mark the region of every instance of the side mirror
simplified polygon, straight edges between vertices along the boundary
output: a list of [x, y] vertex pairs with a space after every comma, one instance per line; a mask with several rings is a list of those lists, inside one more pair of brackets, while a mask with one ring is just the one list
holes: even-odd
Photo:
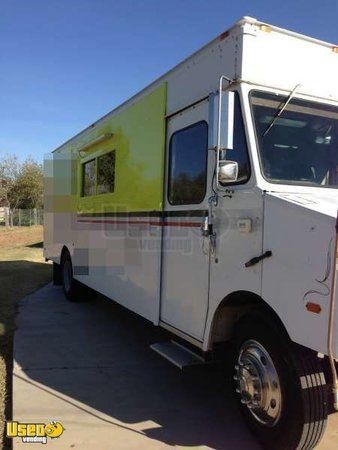
[[233, 183], [237, 181], [238, 179], [238, 170], [239, 172], [238, 164], [237, 162], [224, 160], [220, 160], [219, 162], [218, 169], [218, 183], [223, 184]]

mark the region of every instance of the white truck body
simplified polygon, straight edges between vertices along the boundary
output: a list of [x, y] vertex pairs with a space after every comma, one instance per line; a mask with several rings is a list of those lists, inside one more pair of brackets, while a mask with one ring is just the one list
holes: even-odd
[[[271, 182], [262, 173], [250, 96], [253, 91], [272, 93], [287, 97], [296, 85], [300, 84], [295, 95], [296, 99], [332, 106], [332, 117], [338, 119], [338, 51], [336, 46], [243, 17], [238, 23], [126, 102], [80, 133], [53, 153], [53, 164], [47, 165], [45, 229], [45, 257], [59, 264], [62, 250], [66, 246], [73, 259], [74, 266], [81, 269], [74, 272], [74, 278], [102, 293], [153, 322], [166, 328], [204, 350], [210, 350], [215, 342], [229, 339], [236, 318], [241, 314], [241, 305], [235, 301], [243, 293], [262, 299], [278, 316], [293, 341], [326, 355], [332, 277], [336, 276], [333, 246], [338, 205], [337, 186], [333, 187]], [[78, 210], [55, 210], [49, 206], [51, 199], [73, 193], [74, 182], [71, 162], [76, 154], [90, 144], [93, 130], [100, 128], [150, 95], [164, 83], [166, 87], [164, 183], [162, 215], [137, 213], [124, 217], [120, 215], [91, 213]], [[230, 87], [239, 94], [250, 164], [250, 177], [246, 183], [229, 185], [219, 196], [217, 205], [210, 206], [215, 163], [215, 151], [208, 150], [206, 193], [199, 204], [171, 205], [168, 199], [169, 147], [174, 132], [203, 121], [208, 124], [208, 149], [213, 149], [216, 144], [218, 81], [222, 74], [234, 81]], [[214, 243], [202, 235], [200, 228], [207, 213], [216, 235]], [[245, 267], [245, 263], [267, 251], [272, 251], [272, 256], [250, 267]], [[334, 328], [334, 355], [338, 359], [338, 308]], [[57, 161], [69, 164], [61, 176], [56, 174]], [[320, 312], [309, 311], [306, 306], [309, 302], [318, 305]], [[228, 304], [227, 314], [220, 314]]]

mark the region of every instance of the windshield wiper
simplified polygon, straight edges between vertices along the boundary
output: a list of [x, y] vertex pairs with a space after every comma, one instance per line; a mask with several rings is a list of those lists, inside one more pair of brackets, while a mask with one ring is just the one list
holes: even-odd
[[297, 84], [291, 92], [288, 97], [282, 108], [277, 111], [271, 122], [263, 134], [262, 137], [265, 137], [273, 126], [278, 118], [279, 118], [284, 111], [291, 100], [295, 94], [297, 90], [300, 86], [300, 84]]

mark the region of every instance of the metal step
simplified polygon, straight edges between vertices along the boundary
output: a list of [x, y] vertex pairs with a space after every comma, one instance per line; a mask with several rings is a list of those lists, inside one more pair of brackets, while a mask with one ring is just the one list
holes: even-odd
[[155, 343], [149, 347], [175, 365], [181, 369], [191, 366], [196, 365], [201, 365], [205, 364], [205, 359], [177, 342], [172, 340], [170, 341]]

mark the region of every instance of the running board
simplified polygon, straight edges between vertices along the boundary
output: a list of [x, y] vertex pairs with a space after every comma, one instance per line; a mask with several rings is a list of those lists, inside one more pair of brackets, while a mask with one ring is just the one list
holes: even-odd
[[205, 364], [205, 359], [182, 345], [172, 340], [169, 341], [157, 343], [150, 345], [150, 348], [175, 365], [181, 369], [191, 366], [196, 365], [201, 365]]

